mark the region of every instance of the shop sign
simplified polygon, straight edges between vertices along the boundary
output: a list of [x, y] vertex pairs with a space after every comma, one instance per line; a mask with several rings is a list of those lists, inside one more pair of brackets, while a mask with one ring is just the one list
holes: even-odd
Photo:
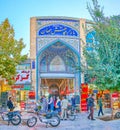
[[32, 61], [32, 69], [35, 69], [35, 61]]
[[30, 63], [26, 63], [26, 64], [17, 65], [17, 68], [15, 69], [20, 70], [30, 70], [31, 68], [31, 67]]
[[31, 89], [31, 85], [24, 85], [24, 90], [30, 90]]
[[15, 78], [16, 81], [15, 84], [30, 84], [31, 82], [31, 71], [29, 70], [17, 70], [17, 74]]
[[98, 90], [93, 90], [93, 93], [98, 93]]
[[18, 89], [24, 88], [24, 85], [14, 85], [10, 88], [15, 89], [20, 88]]

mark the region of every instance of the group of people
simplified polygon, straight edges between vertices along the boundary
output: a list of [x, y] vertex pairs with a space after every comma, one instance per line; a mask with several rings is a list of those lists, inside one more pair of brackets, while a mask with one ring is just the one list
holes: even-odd
[[49, 111], [53, 112], [51, 111], [57, 111], [58, 113], [61, 117], [61, 119], [67, 119], [67, 109], [69, 105], [74, 106], [75, 106], [75, 98], [73, 95], [70, 101], [67, 101], [69, 100], [65, 97], [67, 96], [63, 96], [61, 100], [59, 96], [50, 96], [48, 99], [44, 96], [42, 96], [41, 100], [40, 98], [41, 111], [45, 112]]
[[[41, 111], [46, 112], [51, 111], [49, 112], [55, 111], [59, 112], [58, 113], [61, 117], [61, 119], [67, 119], [67, 109], [70, 104], [73, 107], [75, 107], [76, 104], [74, 94], [70, 100], [69, 102], [67, 98], [65, 97], [67, 96], [63, 96], [61, 100], [59, 97], [60, 96], [49, 96], [48, 100], [46, 97], [46, 96], [43, 95], [40, 100], [38, 104], [41, 106]], [[95, 120], [93, 116], [94, 116], [94, 111], [95, 103], [94, 94], [91, 94], [91, 96], [90, 94], [86, 100], [87, 102], [87, 111], [89, 112], [88, 119]], [[98, 112], [98, 116], [100, 116], [100, 114], [104, 115], [103, 111], [103, 107], [102, 96], [100, 96], [98, 100], [98, 105], [99, 109]], [[12, 97], [9, 97], [8, 101], [7, 102], [8, 109], [11, 111], [13, 111], [14, 107], [15, 108], [12, 101]]]
[[[93, 116], [94, 116], [94, 111], [95, 103], [94, 94], [91, 94], [91, 96], [90, 94], [86, 100], [87, 104], [87, 111], [89, 112], [88, 119], [95, 120]], [[103, 111], [103, 107], [102, 96], [100, 96], [98, 100], [98, 105], [99, 109], [98, 112], [98, 116], [100, 116], [100, 114], [104, 115]]]

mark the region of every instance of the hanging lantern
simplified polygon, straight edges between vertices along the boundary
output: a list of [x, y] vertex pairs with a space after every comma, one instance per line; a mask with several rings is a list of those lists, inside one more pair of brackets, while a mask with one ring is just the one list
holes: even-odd
[[65, 94], [64, 91], [61, 91], [60, 94], [63, 95]]

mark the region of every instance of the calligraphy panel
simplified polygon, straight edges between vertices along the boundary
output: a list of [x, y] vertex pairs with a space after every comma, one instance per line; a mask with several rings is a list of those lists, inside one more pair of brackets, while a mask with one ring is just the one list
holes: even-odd
[[57, 24], [52, 24], [54, 25], [49, 25], [42, 28], [38, 31], [38, 35], [41, 36], [48, 36], [46, 35], [51, 36], [51, 35], [54, 36], [54, 35], [57, 36], [55, 35], [62, 36], [69, 36], [78, 37], [79, 35], [79, 33], [75, 30], [70, 27], [66, 26], [67, 25]]

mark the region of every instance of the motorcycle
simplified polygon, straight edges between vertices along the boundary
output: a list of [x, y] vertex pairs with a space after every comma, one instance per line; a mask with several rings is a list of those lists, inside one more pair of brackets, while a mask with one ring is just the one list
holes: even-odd
[[76, 119], [76, 115], [75, 108], [73, 108], [70, 104], [67, 109], [67, 118], [72, 121], [74, 121]]
[[21, 122], [21, 115], [20, 111], [11, 111], [9, 112], [0, 112], [2, 120], [4, 121], [8, 121], [8, 126], [10, 123], [10, 122], [14, 125], [19, 125]]
[[33, 116], [27, 120], [27, 125], [28, 127], [32, 127], [36, 125], [37, 122], [37, 117], [38, 117], [38, 119], [39, 119], [41, 123], [45, 123], [47, 128], [49, 124], [50, 125], [53, 127], [57, 127], [60, 123], [60, 116], [59, 118], [58, 113], [54, 112], [43, 113], [43, 112], [36, 110], [35, 109], [35, 114], [38, 116], [36, 117], [37, 116]]
[[114, 117], [116, 118], [120, 118], [120, 112], [116, 112]]

